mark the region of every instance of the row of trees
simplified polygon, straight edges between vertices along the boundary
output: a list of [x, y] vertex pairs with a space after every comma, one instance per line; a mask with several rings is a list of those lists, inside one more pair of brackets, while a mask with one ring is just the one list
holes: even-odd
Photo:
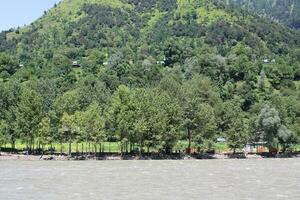
[[[265, 141], [271, 146], [281, 145], [285, 148], [289, 145], [297, 142], [297, 134], [299, 123], [298, 116], [295, 116], [295, 121], [289, 122], [282, 120], [278, 111], [274, 107], [260, 105], [258, 110], [248, 114], [242, 110], [242, 99], [236, 96], [232, 99], [223, 101], [219, 95], [211, 80], [204, 76], [194, 76], [193, 78], [181, 83], [172, 78], [164, 78], [156, 87], [144, 88], [130, 88], [121, 84], [111, 95], [102, 84], [94, 82], [56, 96], [55, 87], [51, 88], [51, 82], [19, 84], [16, 80], [7, 82], [0, 87], [1, 102], [0, 144], [12, 143], [12, 148], [18, 139], [27, 144], [28, 148], [38, 148], [55, 143], [69, 143], [69, 150], [71, 154], [71, 143], [93, 143], [96, 150], [103, 141], [117, 141], [121, 143], [121, 152], [132, 150], [139, 146], [140, 152], [151, 149], [160, 149], [169, 154], [177, 142], [181, 140], [188, 140], [188, 148], [199, 147], [211, 150], [218, 137], [225, 137], [229, 146], [234, 150], [241, 148], [249, 142], [260, 141]], [[47, 90], [39, 90], [43, 86], [49, 86]], [[284, 125], [292, 125], [292, 131]]]

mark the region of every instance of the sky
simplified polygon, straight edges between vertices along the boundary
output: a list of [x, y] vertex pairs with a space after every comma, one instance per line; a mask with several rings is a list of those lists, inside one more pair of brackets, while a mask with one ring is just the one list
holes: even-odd
[[11, 28], [15, 28], [19, 26], [21, 27], [25, 24], [27, 25], [34, 21], [43, 15], [44, 11], [49, 9], [53, 7], [55, 3], [57, 3], [61, 0], [0, 0], [0, 31], [7, 30]]

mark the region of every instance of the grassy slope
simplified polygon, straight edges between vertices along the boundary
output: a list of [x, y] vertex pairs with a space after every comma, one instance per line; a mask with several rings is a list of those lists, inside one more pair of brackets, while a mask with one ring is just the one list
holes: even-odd
[[[131, 9], [132, 7], [131, 5], [122, 3], [120, 0], [64, 0], [55, 7], [51, 9], [43, 16], [34, 22], [32, 25], [39, 27], [39, 33], [45, 33], [52, 32], [57, 30], [62, 32], [63, 25], [66, 23], [70, 23], [75, 22], [79, 20], [85, 16], [85, 13], [80, 12], [81, 7], [85, 4], [100, 4], [108, 6], [115, 8], [126, 8]], [[22, 36], [22, 34], [15, 34], [15, 32], [7, 34], [8, 40], [13, 38]], [[20, 33], [24, 33], [30, 30], [31, 26], [26, 26], [20, 30]]]

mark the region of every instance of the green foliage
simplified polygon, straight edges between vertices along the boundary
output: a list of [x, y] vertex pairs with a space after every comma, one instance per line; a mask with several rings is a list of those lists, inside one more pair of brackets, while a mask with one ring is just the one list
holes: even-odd
[[216, 138], [217, 126], [215, 114], [213, 108], [208, 104], [200, 104], [196, 114], [194, 123], [196, 124], [196, 129], [194, 137], [193, 135], [193, 140], [196, 144], [200, 145], [204, 145], [204, 144], [208, 145], [209, 150], [210, 149]]
[[[284, 147], [299, 141], [300, 101], [299, 87], [300, 73], [300, 59], [299, 55], [300, 33], [264, 18], [220, 1], [196, 0], [115, 0], [111, 1], [81, 0], [64, 0], [31, 25], [21, 28], [0, 33], [0, 143], [14, 143], [19, 139], [31, 146], [36, 142], [43, 145], [56, 142], [68, 142], [70, 151], [72, 143], [91, 143], [95, 145], [105, 142], [119, 142], [122, 151], [135, 150], [138, 145], [140, 152], [155, 149], [169, 153], [173, 150], [179, 140], [188, 140], [190, 149], [193, 145], [207, 149], [213, 148], [213, 144], [219, 136], [225, 137], [230, 148], [239, 149], [249, 142], [262, 140], [274, 145], [279, 143]], [[247, 6], [269, 13], [275, 9], [274, 17], [279, 15], [278, 8], [291, 8], [289, 2], [283, 5], [277, 1], [271, 7], [259, 1], [247, 1]], [[290, 26], [297, 27], [288, 20], [283, 19], [285, 14], [280, 15], [278, 19]], [[291, 15], [296, 16], [297, 2]], [[255, 137], [258, 130], [261, 138]], [[245, 1], [234, 1], [244, 5]], [[272, 105], [262, 109], [262, 105]]]
[[42, 104], [40, 95], [35, 91], [31, 89], [24, 89], [21, 94], [16, 113], [16, 125], [17, 129], [21, 136], [21, 138], [31, 145], [34, 144], [34, 139], [37, 133], [38, 127], [39, 124], [42, 116]]
[[8, 126], [7, 123], [5, 121], [0, 121], [0, 146], [4, 145], [2, 144], [6, 144], [10, 141], [9, 140]]
[[51, 128], [50, 119], [47, 117], [46, 117], [42, 119], [38, 126], [37, 135], [37, 139], [39, 143], [39, 144], [44, 145], [50, 144], [53, 140], [53, 135], [51, 133]]
[[279, 21], [288, 26], [295, 28], [300, 28], [300, 17], [299, 13], [300, 9], [300, 5], [299, 1], [295, 1], [289, 0], [282, 2], [283, 1], [273, 0], [264, 1], [258, 0], [229, 0], [228, 3], [232, 3], [236, 5], [240, 6], [249, 11], [253, 11], [259, 14], [261, 14], [265, 15], [270, 18], [274, 18]]
[[105, 126], [105, 121], [102, 115], [101, 114], [101, 109], [97, 103], [91, 103], [83, 113], [76, 113], [76, 114], [80, 120], [81, 121], [77, 122], [81, 126], [80, 130], [83, 134], [82, 138], [85, 138], [85, 140], [92, 141], [95, 143], [99, 143], [103, 141], [105, 141], [106, 137], [104, 130]]
[[241, 106], [241, 100], [239, 99], [235, 99], [224, 102], [223, 109], [221, 125], [223, 132], [224, 136], [229, 147], [233, 149], [234, 150], [243, 148], [250, 140], [250, 136], [251, 136], [249, 128], [250, 125], [249, 120], [244, 112], [242, 111]]
[[279, 144], [279, 143], [285, 146], [285, 145], [293, 143], [293, 133], [284, 125], [283, 125], [278, 112], [276, 109], [270, 107], [270, 106], [266, 105], [261, 111], [259, 115], [256, 123], [257, 123], [258, 130], [259, 130], [261, 134], [260, 137], [261, 137], [271, 146], [275, 146]]

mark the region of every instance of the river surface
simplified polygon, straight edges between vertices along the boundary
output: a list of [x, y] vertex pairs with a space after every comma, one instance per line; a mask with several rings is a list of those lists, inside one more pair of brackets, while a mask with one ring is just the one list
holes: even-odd
[[255, 200], [262, 199], [291, 199], [300, 200], [300, 159], [264, 159], [260, 160], [225, 160], [159, 161], [69, 161], [62, 162], [56, 161], [0, 161], [0, 200], [81, 200], [85, 199], [92, 200], [112, 200], [116, 199], [125, 200], [165, 200], [185, 199], [189, 200], [210, 199], [214, 200], [221, 199], [251, 199]]

